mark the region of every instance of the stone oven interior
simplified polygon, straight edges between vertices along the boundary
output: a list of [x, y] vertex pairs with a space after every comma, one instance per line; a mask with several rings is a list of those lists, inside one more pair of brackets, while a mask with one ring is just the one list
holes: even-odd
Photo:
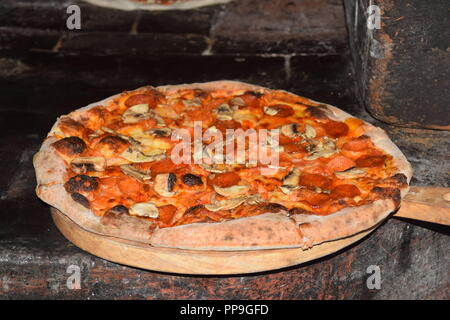
[[[119, 92], [149, 84], [160, 85], [230, 79], [286, 90], [337, 106], [350, 113], [383, 128], [409, 159], [415, 170], [412, 185], [450, 187], [450, 132], [391, 125], [374, 118], [359, 97], [360, 75], [353, 62], [343, 0], [234, 0], [229, 3], [182, 11], [122, 11], [93, 6], [80, 0], [71, 1], [81, 7], [81, 30], [67, 30], [66, 2], [57, 0], [1, 0], [0, 5], [0, 140], [0, 284], [0, 295], [12, 298], [94, 298], [211, 299], [221, 298], [240, 299], [378, 299], [389, 298], [422, 299], [448, 298], [448, 275], [449, 263], [442, 260], [449, 246], [448, 227], [397, 219], [388, 220], [368, 238], [345, 251], [304, 265], [249, 276], [217, 277], [196, 277], [145, 271], [108, 262], [82, 251], [68, 242], [57, 230], [51, 220], [48, 207], [34, 195], [35, 181], [31, 160], [57, 116]], [[384, 271], [383, 290], [368, 290], [364, 284], [368, 265], [381, 265]], [[80, 264], [85, 275], [81, 290], [66, 290], [67, 265]]]

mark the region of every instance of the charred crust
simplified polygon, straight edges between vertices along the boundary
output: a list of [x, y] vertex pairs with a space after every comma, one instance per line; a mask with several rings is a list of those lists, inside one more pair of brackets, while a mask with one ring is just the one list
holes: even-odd
[[72, 137], [67, 137], [59, 140], [53, 143], [52, 146], [58, 151], [64, 154], [70, 155], [74, 155], [82, 153], [87, 147], [86, 143], [80, 138], [79, 137], [71, 136]]
[[91, 171], [95, 171], [94, 165], [91, 163], [71, 163], [72, 169], [77, 173], [83, 173]]
[[97, 178], [88, 176], [86, 175], [78, 175], [69, 179], [64, 185], [65, 188], [67, 192], [72, 193], [81, 192], [79, 191], [88, 192], [95, 190], [98, 186], [98, 182]]
[[170, 131], [168, 131], [161, 129], [155, 129], [151, 132], [155, 135], [159, 137], [166, 137], [170, 136]]
[[209, 93], [207, 91], [197, 88], [192, 90], [194, 91], [194, 97], [201, 98], [205, 98], [209, 96]]
[[122, 205], [116, 205], [108, 210], [107, 212], [111, 214], [117, 215], [128, 214], [129, 211], [128, 208]]
[[403, 185], [401, 186], [407, 185], [407, 178], [405, 174], [401, 173], [398, 173], [391, 177], [391, 178], [395, 180], [398, 184]]
[[120, 226], [120, 216], [128, 214], [128, 210], [125, 206], [121, 205], [116, 205], [105, 212], [103, 216], [101, 218], [101, 224], [117, 228]]
[[251, 91], [247, 91], [243, 94], [246, 94], [251, 95], [257, 98], [259, 98], [263, 96], [264, 96], [264, 94], [259, 92], [252, 91], [250, 90]]
[[267, 209], [265, 210], [270, 211], [276, 213], [282, 211], [288, 211], [288, 209], [284, 206], [280, 204], [276, 203], [268, 203], [264, 205], [264, 209]]
[[103, 138], [99, 141], [99, 144], [106, 145], [116, 152], [120, 152], [118, 151], [125, 146], [128, 146], [128, 142], [124, 139], [120, 137], [111, 135]]
[[306, 110], [310, 115], [311, 117], [319, 119], [328, 119], [327, 113], [328, 109], [325, 105], [314, 106], [316, 107], [309, 106], [311, 107], [306, 108]]
[[182, 179], [183, 183], [189, 186], [202, 185], [203, 185], [203, 181], [202, 181], [201, 177], [197, 176], [193, 174], [186, 174], [182, 176]]
[[401, 199], [401, 192], [399, 188], [390, 188], [374, 187], [370, 192], [376, 195], [378, 199], [392, 199], [394, 202], [396, 208], [400, 207]]
[[195, 212], [199, 210], [204, 208], [204, 205], [195, 205], [197, 206], [193, 206], [187, 209], [184, 214], [186, 215], [190, 214], [189, 215], [195, 214]]
[[289, 215], [302, 214], [308, 214], [308, 211], [305, 210], [301, 208], [296, 207], [289, 209]]
[[172, 191], [177, 179], [175, 174], [171, 173], [168, 174], [167, 183], [167, 187], [169, 192], [173, 192]]
[[74, 201], [80, 204], [84, 207], [89, 209], [90, 208], [90, 204], [88, 199], [86, 197], [79, 193], [75, 192], [76, 193], [72, 193], [71, 196]]

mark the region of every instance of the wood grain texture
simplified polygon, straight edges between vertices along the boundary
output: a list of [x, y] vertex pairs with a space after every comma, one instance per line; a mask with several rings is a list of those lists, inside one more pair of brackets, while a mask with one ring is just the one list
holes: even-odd
[[187, 250], [151, 247], [142, 243], [128, 241], [121, 239], [108, 237], [87, 231], [76, 224], [55, 208], [51, 208], [52, 218], [58, 228], [65, 237], [80, 248], [90, 253], [110, 261], [149, 270], [185, 274], [222, 275], [252, 273], [278, 269], [295, 265], [310, 261], [326, 256], [346, 247], [359, 240], [374, 230], [376, 227], [344, 239], [324, 243], [307, 250], [303, 250], [299, 248], [239, 251], [213, 251]]
[[412, 187], [405, 198], [400, 209], [395, 214], [396, 217], [406, 218], [445, 225], [450, 225], [450, 188], [424, 187]]
[[[174, 273], [210, 275], [225, 275], [251, 273], [278, 269], [300, 264], [320, 258], [338, 251], [361, 239], [373, 231], [376, 227], [346, 238], [321, 244], [305, 251], [299, 248], [238, 251], [216, 251], [188, 250], [153, 247], [145, 244], [93, 233], [82, 228], [56, 209], [51, 208], [52, 218], [58, 228], [65, 237], [81, 249], [107, 260], [122, 264], [150, 270]], [[396, 212], [395, 216], [446, 225], [450, 225], [450, 202], [446, 199], [450, 188], [412, 187], [402, 204], [401, 209]]]

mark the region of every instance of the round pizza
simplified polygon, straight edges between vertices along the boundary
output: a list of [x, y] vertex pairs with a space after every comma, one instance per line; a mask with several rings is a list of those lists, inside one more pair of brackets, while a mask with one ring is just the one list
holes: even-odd
[[154, 87], [149, 86], [125, 92], [76, 110], [58, 118], [33, 160], [37, 178], [37, 195], [86, 230], [108, 236], [147, 243], [152, 246], [200, 250], [248, 250], [297, 247], [305, 249], [324, 242], [340, 239], [373, 228], [399, 207], [402, 199], [408, 191], [412, 170], [406, 158], [382, 130], [335, 107], [286, 92], [234, 81], [213, 82]]

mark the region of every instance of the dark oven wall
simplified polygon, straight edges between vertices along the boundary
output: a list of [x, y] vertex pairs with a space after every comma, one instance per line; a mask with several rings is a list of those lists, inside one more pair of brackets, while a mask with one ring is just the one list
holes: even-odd
[[[448, 298], [448, 264], [444, 260], [449, 238], [438, 228], [428, 225], [417, 225], [390, 219], [369, 238], [354, 245], [347, 250], [305, 265], [249, 276], [217, 277], [195, 277], [143, 271], [108, 262], [84, 252], [68, 242], [56, 229], [49, 214], [49, 207], [35, 196], [35, 179], [31, 159], [58, 116], [121, 91], [147, 85], [158, 85], [226, 79], [239, 80], [287, 90], [321, 101], [332, 104], [383, 127], [410, 160], [415, 170], [414, 184], [448, 186], [448, 135], [428, 131], [406, 130], [385, 125], [370, 118], [356, 102], [343, 8], [341, 0], [234, 0], [226, 4], [185, 11], [129, 12], [95, 7], [79, 0], [70, 1], [81, 8], [81, 30], [66, 29], [66, 0], [0, 0], [0, 193], [1, 209], [0, 232], [0, 297], [15, 298], [77, 298], [218, 299], [279, 299]], [[383, 273], [382, 291], [370, 290], [366, 286], [366, 268], [371, 265], [380, 265]], [[81, 265], [83, 277], [82, 290], [66, 289], [67, 267], [72, 264]]]
[[303, 1], [281, 0], [271, 1], [243, 0], [185, 11], [122, 11], [93, 6], [81, 1], [71, 1], [81, 8], [81, 30], [68, 30], [66, 26], [67, 15], [65, 2], [54, 0], [2, 0], [0, 4], [0, 84], [1, 108], [13, 112], [29, 112], [49, 115], [49, 121], [59, 115], [126, 89], [133, 89], [143, 85], [159, 85], [227, 79], [240, 80], [276, 88], [287, 89], [314, 99], [339, 105], [345, 109], [349, 99], [350, 79], [348, 48], [343, 6], [340, 0], [313, 0]]

